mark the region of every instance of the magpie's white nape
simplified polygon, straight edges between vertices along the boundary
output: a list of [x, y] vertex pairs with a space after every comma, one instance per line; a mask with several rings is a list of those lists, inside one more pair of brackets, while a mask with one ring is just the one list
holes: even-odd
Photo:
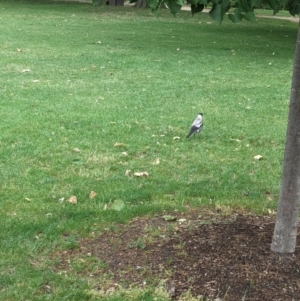
[[192, 135], [194, 134], [195, 135], [196, 133], [200, 133], [203, 128], [203, 113], [199, 113], [195, 120], [194, 120], [192, 124], [189, 132], [187, 136], [185, 137], [188, 138]]

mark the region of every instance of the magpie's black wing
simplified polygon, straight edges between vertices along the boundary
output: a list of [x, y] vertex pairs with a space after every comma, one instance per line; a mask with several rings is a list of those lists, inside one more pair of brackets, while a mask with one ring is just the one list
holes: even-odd
[[193, 134], [198, 132], [199, 131], [199, 127], [195, 126], [192, 126], [187, 136], [185, 137], [188, 138]]

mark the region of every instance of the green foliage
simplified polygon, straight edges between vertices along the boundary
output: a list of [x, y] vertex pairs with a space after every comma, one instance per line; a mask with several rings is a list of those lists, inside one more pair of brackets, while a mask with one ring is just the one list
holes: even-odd
[[195, 13], [201, 12], [204, 8], [205, 7], [204, 4], [200, 4], [198, 3], [196, 4], [191, 4], [191, 11], [193, 16]]
[[183, 0], [174, 0], [176, 1], [170, 0], [165, 0], [165, 2], [173, 15], [175, 16], [181, 9], [183, 5]]
[[300, 13], [300, 1], [298, 0], [291, 0], [289, 1], [287, 0], [286, 8], [290, 13], [291, 15], [296, 16], [294, 15], [299, 15]]
[[[244, 19], [251, 21], [255, 20], [254, 8], [261, 6], [262, 0], [237, 0], [233, 2], [228, 0], [187, 0], [187, 3], [191, 5], [191, 9], [192, 15], [199, 12], [203, 11], [205, 6], [211, 4], [211, 9], [209, 14], [213, 19], [219, 23], [222, 23], [224, 16], [232, 7], [237, 8], [233, 13], [228, 14], [229, 19], [234, 23], [240, 22]], [[272, 9], [274, 14], [277, 14], [281, 9], [285, 8], [294, 16], [300, 13], [300, 0], [267, 0], [269, 4]], [[163, 2], [165, 2], [173, 15], [177, 14], [181, 9], [183, 5], [183, 1], [173, 0], [147, 0], [148, 3], [153, 10], [157, 13]]]
[[282, 2], [281, 2], [277, 0], [268, 0], [268, 2], [269, 2], [272, 9], [273, 9], [274, 15], [278, 13], [282, 7], [283, 7]]
[[162, 3], [162, 1], [160, 0], [150, 0], [152, 1], [147, 1], [150, 8], [155, 9], [160, 8], [160, 7]]
[[241, 8], [236, 8], [233, 13], [234, 14], [229, 14], [228, 16], [230, 20], [234, 23], [241, 22], [243, 17]]
[[249, 21], [255, 21], [256, 19], [253, 11], [248, 11], [250, 12], [246, 12], [244, 16], [245, 19]]
[[225, 14], [229, 9], [230, 8], [228, 0], [212, 0], [213, 5], [211, 10], [209, 13], [210, 16], [219, 23], [221, 23]]
[[257, 7], [261, 2], [261, 0], [251, 0], [250, 2], [250, 6], [253, 7]]

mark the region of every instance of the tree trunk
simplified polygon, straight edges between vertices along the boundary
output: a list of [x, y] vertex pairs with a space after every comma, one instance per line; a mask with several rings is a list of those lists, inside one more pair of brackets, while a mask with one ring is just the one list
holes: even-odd
[[99, 0], [99, 5], [103, 5], [107, 4], [105, 5], [118, 6], [123, 6], [124, 4], [124, 0]]
[[[140, 8], [150, 8], [146, 0], [137, 0], [137, 1], [133, 6], [133, 7]], [[161, 8], [167, 8], [167, 6], [164, 2], [161, 6]]]
[[138, 0], [133, 6], [137, 8], [149, 8], [148, 4], [146, 0]]
[[294, 68], [292, 82], [289, 111], [287, 131], [282, 178], [280, 195], [274, 232], [272, 241], [271, 250], [277, 253], [292, 253], [295, 251], [298, 219], [298, 213], [300, 197], [300, 29], [298, 29], [297, 43], [295, 57]]

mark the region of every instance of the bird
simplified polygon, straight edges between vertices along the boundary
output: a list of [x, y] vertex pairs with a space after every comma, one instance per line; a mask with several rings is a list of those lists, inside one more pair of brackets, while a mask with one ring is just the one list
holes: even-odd
[[196, 133], [200, 133], [203, 128], [203, 113], [199, 113], [196, 118], [193, 122], [191, 126], [190, 130], [187, 136], [185, 137], [188, 138], [193, 134], [195, 135]]

